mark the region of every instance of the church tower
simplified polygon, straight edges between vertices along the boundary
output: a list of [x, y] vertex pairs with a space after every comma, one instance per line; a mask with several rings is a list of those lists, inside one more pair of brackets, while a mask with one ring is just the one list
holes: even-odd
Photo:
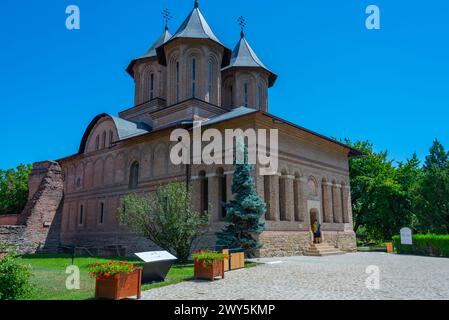
[[232, 53], [231, 61], [229, 65], [222, 70], [222, 89], [223, 93], [222, 102], [222, 107], [233, 108], [242, 106], [268, 112], [268, 88], [272, 87], [277, 79], [277, 75], [272, 72], [263, 64], [247, 41], [243, 29], [245, 23], [241, 16], [240, 21], [242, 28], [240, 39]]
[[135, 106], [140, 105], [158, 98], [166, 101], [166, 68], [158, 63], [156, 49], [162, 45], [170, 39], [171, 35], [166, 24], [163, 32], [147, 52], [142, 56], [131, 61], [126, 71], [134, 78], [135, 84]]
[[226, 46], [222, 44], [212, 30], [199, 9], [198, 0], [196, 0], [192, 11], [169, 41], [157, 48], [157, 54], [160, 64], [167, 68], [168, 77], [167, 80], [167, 104], [168, 106], [180, 103], [189, 99], [197, 99], [216, 106], [221, 106], [221, 68], [229, 64], [231, 52]]

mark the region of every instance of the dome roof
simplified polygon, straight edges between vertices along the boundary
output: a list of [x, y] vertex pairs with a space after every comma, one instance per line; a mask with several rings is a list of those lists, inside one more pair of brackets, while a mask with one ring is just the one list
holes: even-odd
[[155, 58], [157, 57], [156, 49], [168, 41], [172, 36], [168, 30], [167, 26], [163, 32], [156, 41], [146, 53], [142, 56], [131, 61], [131, 62], [126, 70], [131, 76], [134, 76], [133, 71], [133, 67], [136, 62], [142, 60], [146, 59]]
[[260, 68], [264, 70], [269, 73], [269, 87], [273, 86], [278, 76], [265, 66], [251, 47], [245, 37], [243, 32], [241, 38], [234, 49], [232, 53], [231, 60], [230, 64], [223, 69], [223, 71], [233, 68]]
[[166, 62], [164, 49], [167, 44], [177, 39], [205, 39], [210, 40], [214, 42], [224, 48], [224, 54], [223, 59], [222, 66], [229, 64], [231, 52], [218, 38], [214, 33], [206, 20], [199, 9], [198, 2], [195, 2], [194, 8], [184, 21], [179, 28], [171, 38], [156, 49], [159, 60], [162, 65], [166, 65]]

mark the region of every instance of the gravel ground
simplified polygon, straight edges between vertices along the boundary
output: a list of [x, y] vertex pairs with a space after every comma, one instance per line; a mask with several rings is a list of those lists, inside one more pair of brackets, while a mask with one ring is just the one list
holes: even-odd
[[[312, 300], [328, 299], [332, 300], [349, 299], [449, 299], [449, 259], [376, 253], [351, 253], [339, 256], [317, 257], [298, 257], [255, 259], [262, 264], [254, 268], [245, 269], [226, 273], [225, 279], [212, 282], [198, 281], [190, 281], [171, 286], [151, 290], [143, 293], [143, 299], [156, 300], [267, 300]], [[379, 285], [376, 289], [376, 281], [367, 281], [375, 277], [377, 269], [379, 273]], [[368, 289], [367, 282], [372, 285]]]

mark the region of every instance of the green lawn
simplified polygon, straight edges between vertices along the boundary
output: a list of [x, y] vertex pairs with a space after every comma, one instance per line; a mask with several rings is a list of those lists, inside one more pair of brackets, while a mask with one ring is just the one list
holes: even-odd
[[[31, 266], [32, 282], [36, 288], [31, 300], [81, 300], [92, 299], [94, 296], [95, 280], [88, 275], [88, 265], [95, 262], [104, 262], [112, 260], [130, 260], [126, 258], [113, 258], [79, 257], [75, 258], [74, 264], [80, 268], [80, 290], [67, 290], [65, 283], [68, 276], [65, 272], [67, 266], [72, 264], [70, 255], [31, 255], [21, 257], [19, 261], [23, 264]], [[142, 286], [142, 290], [147, 290], [168, 285], [175, 284], [193, 277], [193, 265], [175, 265], [168, 274], [165, 282]]]
[[[35, 286], [36, 290], [30, 300], [84, 300], [94, 298], [95, 282], [88, 274], [88, 265], [97, 262], [106, 262], [112, 260], [131, 260], [128, 258], [116, 258], [76, 257], [73, 265], [80, 267], [80, 290], [70, 290], [66, 289], [66, 280], [69, 275], [65, 273], [67, 266], [72, 265], [71, 256], [62, 254], [52, 255], [37, 254], [35, 255], [22, 256], [19, 260], [22, 264], [30, 266], [32, 275], [32, 282]], [[174, 284], [188, 280], [193, 279], [194, 269], [192, 264], [186, 265], [176, 265], [172, 267], [167, 277], [165, 282], [156, 283], [142, 286], [142, 291]], [[254, 263], [248, 263], [244, 266], [248, 268], [256, 266]]]

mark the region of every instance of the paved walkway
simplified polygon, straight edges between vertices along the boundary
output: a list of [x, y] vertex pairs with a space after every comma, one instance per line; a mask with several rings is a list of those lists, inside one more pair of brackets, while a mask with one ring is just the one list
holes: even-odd
[[[345, 255], [324, 257], [297, 257], [257, 259], [262, 264], [254, 268], [239, 270], [227, 273], [225, 279], [213, 282], [195, 281], [190, 281], [171, 286], [151, 290], [143, 293], [143, 299], [160, 300], [182, 299], [195, 300], [220, 300], [224, 299], [235, 300], [271, 300], [336, 299], [449, 299], [449, 259], [385, 254], [386, 253], [353, 253]], [[377, 266], [380, 273], [379, 289], [368, 289], [366, 284], [367, 278], [371, 275], [366, 273], [367, 266]]]

